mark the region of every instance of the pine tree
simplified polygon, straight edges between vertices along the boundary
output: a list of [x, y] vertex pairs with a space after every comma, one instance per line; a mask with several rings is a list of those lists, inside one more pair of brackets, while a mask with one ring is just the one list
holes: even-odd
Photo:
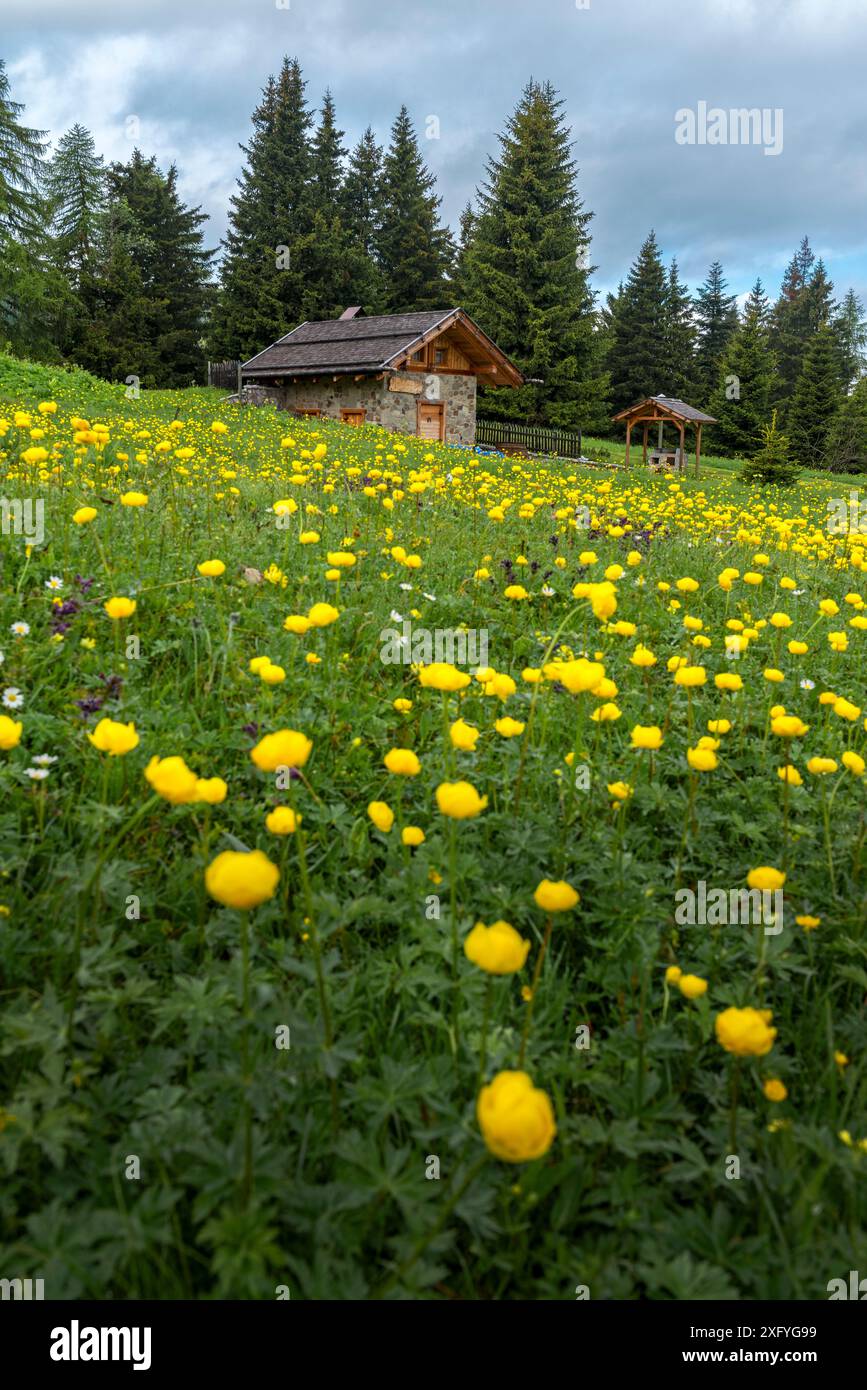
[[727, 284], [720, 262], [716, 261], [710, 267], [706, 281], [698, 290], [695, 306], [697, 333], [696, 387], [700, 403], [708, 400], [718, 381], [720, 365], [729, 342], [738, 325], [737, 296], [726, 294]]
[[838, 342], [841, 359], [844, 389], [848, 392], [865, 370], [865, 349], [867, 349], [867, 321], [864, 316], [864, 304], [851, 287], [847, 292], [833, 322], [833, 326]]
[[796, 462], [806, 467], [821, 467], [824, 461], [831, 423], [842, 403], [840, 356], [836, 338], [829, 325], [824, 325], [813, 337], [807, 350], [790, 408], [788, 433], [791, 439], [792, 455]]
[[24, 108], [22, 104], [12, 100], [4, 61], [0, 58], [0, 240], [13, 239], [24, 245], [40, 241], [44, 207], [39, 185], [44, 173], [45, 133], [25, 126], [19, 120]]
[[312, 155], [310, 147], [311, 114], [305, 101], [305, 84], [298, 61], [285, 59], [278, 80], [270, 78], [252, 118], [253, 133], [248, 145], [240, 147], [247, 159], [230, 202], [229, 224], [221, 269], [221, 287], [210, 338], [211, 355], [246, 359], [294, 328], [304, 317], [304, 308], [311, 295], [310, 268], [313, 233]]
[[342, 143], [344, 132], [337, 128], [334, 106], [330, 93], [326, 92], [323, 102], [320, 122], [312, 143], [312, 235], [307, 254], [308, 284], [302, 307], [303, 318], [315, 320], [335, 317], [350, 304], [360, 304], [368, 313], [376, 294], [373, 266], [368, 252], [359, 242], [345, 221], [343, 162], [347, 152]]
[[454, 248], [449, 230], [438, 222], [441, 199], [435, 194], [435, 180], [424, 164], [412, 122], [404, 105], [392, 125], [390, 144], [384, 158], [381, 188], [381, 217], [376, 239], [377, 256], [383, 276], [386, 313], [397, 313], [430, 308], [448, 308], [451, 295], [448, 279]]
[[146, 290], [143, 265], [153, 258], [154, 248], [142, 230], [133, 212], [122, 197], [111, 197], [97, 219], [93, 254], [84, 268], [79, 289], [83, 312], [77, 317], [70, 354], [79, 365], [108, 380], [125, 381], [131, 377], [144, 389], [159, 385], [159, 358], [156, 343], [167, 305], [153, 298]]
[[664, 335], [665, 343], [665, 356], [660, 364], [662, 393], [689, 402], [695, 393], [696, 362], [695, 357], [695, 330], [693, 320], [693, 303], [686, 285], [680, 280], [677, 261], [673, 258], [669, 271], [666, 293]]
[[666, 334], [668, 319], [669, 284], [655, 235], [652, 230], [630, 269], [625, 283], [613, 308], [608, 359], [611, 376], [612, 412], [616, 413], [652, 395], [668, 393], [664, 376], [667, 356]]
[[85, 127], [76, 122], [61, 138], [47, 168], [45, 184], [51, 219], [51, 254], [53, 262], [64, 271], [73, 290], [77, 289], [94, 252], [97, 224], [106, 202], [106, 184], [103, 157], [96, 153], [93, 137]]
[[823, 465], [833, 472], [858, 473], [867, 472], [867, 377], [862, 377], [834, 417], [828, 434]]
[[590, 212], [585, 211], [576, 188], [577, 171], [571, 154], [571, 133], [562, 116], [563, 103], [551, 85], [529, 82], [501, 137], [499, 157], [488, 160], [487, 179], [479, 193], [479, 211], [461, 273], [465, 281], [467, 310], [528, 377], [542, 380], [509, 393], [485, 390], [479, 408], [503, 416], [595, 431], [607, 427], [607, 383], [595, 330], [595, 298], [589, 283]]
[[820, 328], [829, 322], [834, 312], [833, 289], [822, 262], [817, 260], [805, 236], [786, 270], [779, 297], [771, 313], [771, 345], [777, 365], [776, 402], [782, 413], [786, 415], [791, 406], [809, 344]]
[[797, 465], [791, 461], [789, 455], [789, 439], [777, 426], [777, 412], [773, 411], [770, 423], [763, 426], [761, 431], [762, 447], [754, 457], [746, 462], [741, 471], [741, 479], [749, 484], [788, 486], [794, 482], [798, 473]]
[[372, 129], [368, 126], [350, 155], [340, 196], [342, 217], [352, 246], [358, 257], [358, 267], [353, 285], [353, 303], [360, 304], [366, 314], [382, 313], [385, 298], [382, 274], [376, 259], [376, 251], [380, 222], [382, 170], [382, 149], [377, 143]]
[[719, 422], [710, 430], [713, 447], [723, 453], [738, 457], [750, 457], [760, 448], [762, 431], [770, 416], [774, 374], [774, 366], [769, 344], [768, 301], [759, 278], [746, 301], [741, 322], [728, 344], [720, 368], [720, 377], [707, 409]]
[[468, 259], [475, 233], [477, 222], [476, 213], [471, 202], [468, 202], [461, 213], [459, 223], [459, 236], [453, 276], [453, 297], [456, 304], [463, 306], [468, 300], [471, 292], [468, 276]]

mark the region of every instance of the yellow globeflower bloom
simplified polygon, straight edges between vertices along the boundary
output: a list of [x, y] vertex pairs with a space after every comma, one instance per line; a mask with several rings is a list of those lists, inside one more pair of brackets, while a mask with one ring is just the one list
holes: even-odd
[[635, 725], [631, 731], [631, 746], [635, 749], [643, 749], [656, 750], [661, 747], [663, 741], [662, 730], [657, 726], [647, 726]]
[[394, 774], [408, 776], [417, 776], [421, 770], [421, 764], [416, 754], [410, 750], [403, 748], [396, 748], [391, 750], [385, 755], [384, 764], [388, 771]]
[[436, 662], [419, 667], [418, 678], [421, 685], [426, 688], [431, 688], [447, 692], [453, 692], [466, 688], [470, 683], [471, 679], [469, 674], [460, 671], [453, 665], [449, 663]]
[[765, 891], [776, 891], [782, 888], [786, 880], [786, 873], [769, 866], [760, 866], [749, 871], [747, 878], [749, 888]]
[[380, 801], [374, 801], [368, 804], [367, 812], [370, 819], [378, 830], [386, 834], [390, 832], [394, 822], [394, 813], [387, 803]]
[[769, 1026], [773, 1013], [768, 1010], [757, 1010], [751, 1007], [743, 1008], [730, 1007], [716, 1016], [715, 1027], [717, 1040], [724, 1049], [738, 1056], [764, 1056], [771, 1050], [778, 1030]]
[[572, 886], [563, 880], [555, 881], [543, 879], [534, 891], [534, 898], [537, 904], [542, 910], [552, 913], [567, 911], [575, 907], [580, 900], [580, 895]]
[[128, 507], [141, 507], [147, 505], [149, 499], [147, 494], [135, 491], [130, 491], [123, 494], [120, 499], [121, 504]]
[[319, 602], [310, 608], [307, 615], [310, 624], [316, 627], [324, 627], [336, 622], [340, 615], [337, 608], [325, 602]]
[[682, 994], [689, 999], [697, 998], [705, 994], [709, 985], [706, 980], [695, 975], [689, 974], [681, 974], [676, 982]]
[[280, 836], [285, 836], [295, 832], [302, 818], [292, 808], [285, 806], [276, 806], [266, 817], [265, 823], [268, 831], [272, 834]]
[[23, 726], [22, 721], [13, 721], [9, 716], [0, 714], [0, 749], [8, 751], [17, 746], [20, 742]]
[[550, 1148], [557, 1133], [552, 1105], [547, 1093], [534, 1087], [528, 1074], [520, 1071], [502, 1071], [480, 1091], [477, 1104], [477, 1118], [486, 1145], [490, 1152], [504, 1161], [516, 1163], [529, 1161], [543, 1156]]
[[403, 844], [411, 847], [416, 847], [422, 844], [425, 839], [425, 835], [422, 829], [416, 826], [405, 826], [402, 832], [401, 837]]
[[144, 773], [146, 779], [158, 795], [172, 804], [190, 804], [198, 799], [199, 780], [180, 756], [172, 756], [162, 759], [154, 755], [151, 759]]
[[250, 909], [272, 898], [276, 891], [280, 876], [279, 870], [261, 850], [254, 850], [249, 852], [225, 851], [217, 856], [208, 867], [205, 874], [206, 888], [211, 897], [226, 906], [242, 910]]
[[488, 805], [488, 796], [480, 796], [475, 788], [465, 780], [452, 783], [443, 781], [436, 789], [436, 802], [441, 813], [453, 819], [468, 819], [477, 817]]
[[306, 765], [313, 746], [311, 740], [302, 733], [289, 729], [282, 729], [272, 734], [265, 735], [251, 751], [251, 759], [262, 771], [273, 772], [279, 767], [302, 768]]
[[125, 724], [103, 717], [96, 725], [94, 730], [87, 735], [90, 742], [100, 751], [105, 752], [112, 756], [121, 756], [138, 746], [140, 740], [133, 722]]
[[479, 921], [464, 940], [464, 952], [469, 960], [487, 973], [503, 975], [517, 972], [524, 966], [531, 943], [525, 939], [507, 922], [500, 920], [487, 927]]
[[206, 779], [197, 779], [196, 788], [196, 801], [213, 805], [220, 804], [225, 800], [228, 790], [227, 783], [219, 776]]
[[226, 566], [221, 560], [213, 559], [201, 563], [197, 565], [198, 572], [205, 577], [221, 577], [225, 572]]
[[449, 732], [452, 745], [456, 748], [463, 751], [473, 751], [480, 734], [479, 729], [467, 723], [461, 718], [451, 724]]
[[72, 518], [74, 522], [79, 525], [87, 524], [95, 519], [97, 515], [97, 510], [90, 506], [82, 506], [75, 511]]
[[108, 616], [113, 620], [123, 619], [132, 616], [136, 610], [136, 600], [123, 596], [114, 596], [105, 601], [104, 608]]

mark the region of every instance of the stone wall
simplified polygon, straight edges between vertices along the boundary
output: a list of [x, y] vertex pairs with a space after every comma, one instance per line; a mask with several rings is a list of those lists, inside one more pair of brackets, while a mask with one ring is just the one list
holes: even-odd
[[417, 404], [419, 400], [441, 401], [445, 407], [445, 438], [448, 443], [470, 445], [474, 444], [476, 417], [476, 376], [439, 373], [421, 377], [426, 386], [422, 396], [388, 390], [387, 381], [368, 376], [357, 382], [349, 375], [286, 384], [279, 392], [279, 402], [285, 409], [296, 410], [305, 408], [317, 409], [327, 416], [338, 419], [342, 409], [365, 409], [367, 422], [412, 435], [417, 434]]

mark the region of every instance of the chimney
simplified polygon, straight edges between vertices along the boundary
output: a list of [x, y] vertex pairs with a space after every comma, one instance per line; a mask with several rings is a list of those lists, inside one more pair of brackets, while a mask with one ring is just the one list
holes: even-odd
[[343, 313], [339, 317], [339, 321], [349, 320], [353, 319], [362, 312], [361, 306], [353, 306], [345, 309]]

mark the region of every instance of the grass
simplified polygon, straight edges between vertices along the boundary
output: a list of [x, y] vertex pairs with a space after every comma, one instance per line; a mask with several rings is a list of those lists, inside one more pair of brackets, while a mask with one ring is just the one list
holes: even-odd
[[[47, 1298], [542, 1298], [740, 1298], [816, 1299], [864, 1258], [865, 997], [864, 781], [841, 758], [865, 753], [864, 718], [820, 698], [829, 691], [856, 706], [865, 686], [861, 540], [827, 533], [827, 503], [840, 481], [809, 476], [784, 493], [751, 491], [726, 474], [686, 480], [477, 455], [382, 432], [222, 405], [215, 391], [143, 393], [137, 400], [83, 375], [0, 361], [5, 496], [45, 500], [44, 540], [28, 553], [19, 536], [2, 536], [0, 687], [20, 691], [21, 742], [0, 752], [2, 1058], [0, 1266], [45, 1280]], [[525, 1031], [524, 1068], [550, 1100], [557, 1132], [538, 1159], [508, 1164], [488, 1150], [475, 1112], [479, 1085], [518, 1065]], [[408, 619], [416, 630], [484, 630], [490, 666], [515, 684], [472, 682], [451, 696], [424, 687], [410, 665], [383, 662], [385, 635]], [[758, 865], [785, 871], [783, 930], [678, 921], [683, 889], [740, 889]], [[260, 848], [280, 871], [275, 895], [246, 913], [208, 894], [203, 872], [219, 853]], [[181, 756], [200, 778], [225, 778], [225, 801], [174, 805], [154, 795], [143, 774], [152, 756]], [[461, 948], [476, 921], [507, 920], [530, 946], [523, 970], [490, 977]], [[715, 1018], [728, 1007], [770, 1009], [777, 1033], [767, 1054], [736, 1059], [716, 1039]], [[314, 746], [299, 778], [261, 771], [249, 756], [264, 732], [302, 730]], [[539, 682], [522, 675], [586, 655], [603, 663], [616, 694], [569, 694], [570, 666]], [[481, 815], [456, 822], [438, 811], [436, 787], [460, 777], [489, 799]], [[87, 739], [102, 717], [135, 725], [140, 744], [108, 758]], [[542, 878], [573, 884], [581, 902], [550, 919], [533, 896]], [[729, 720], [711, 771], [693, 771], [685, 755], [716, 720]], [[337, 621], [295, 636], [283, 622], [327, 601]], [[777, 702], [809, 728], [790, 740], [770, 731], [769, 708]], [[400, 778], [382, 765], [390, 748], [414, 749], [422, 771]], [[474, 753], [455, 749], [445, 729], [459, 716], [481, 730]], [[279, 804], [304, 817], [295, 835], [270, 834], [264, 818]], [[633, 725], [659, 725], [665, 741], [654, 755], [630, 748]], [[668, 662], [682, 658], [708, 672], [704, 685], [677, 686]], [[590, 581], [617, 598], [607, 621], [574, 586]], [[671, 966], [708, 982], [694, 999], [665, 977]], [[134, 616], [112, 622], [103, 606], [112, 595], [135, 598]], [[269, 686], [249, 666], [264, 654], [286, 674]], [[367, 812], [375, 800], [392, 807], [394, 828], [377, 830]], [[725, 655], [735, 624], [753, 635], [736, 661]], [[41, 753], [57, 759], [41, 781], [27, 775]], [[657, 658], [643, 669], [629, 660], [640, 642]], [[785, 787], [777, 769], [797, 766], [804, 785]], [[226, 573], [206, 579], [196, 566], [216, 557]], [[401, 844], [400, 827], [424, 831], [417, 849]], [[716, 688], [723, 673], [740, 674], [741, 692]], [[816, 755], [837, 763], [826, 775], [807, 771]], [[583, 506], [592, 510], [590, 533], [571, 524]], [[765, 1098], [770, 1079], [787, 1087], [782, 1103]], [[147, 494], [144, 507], [120, 504], [130, 489]], [[85, 503], [98, 511], [90, 524], [71, 519]], [[326, 553], [356, 556], [353, 566], [329, 565]], [[717, 580], [726, 565], [740, 572], [727, 590]], [[591, 719], [603, 703], [620, 717]]]

